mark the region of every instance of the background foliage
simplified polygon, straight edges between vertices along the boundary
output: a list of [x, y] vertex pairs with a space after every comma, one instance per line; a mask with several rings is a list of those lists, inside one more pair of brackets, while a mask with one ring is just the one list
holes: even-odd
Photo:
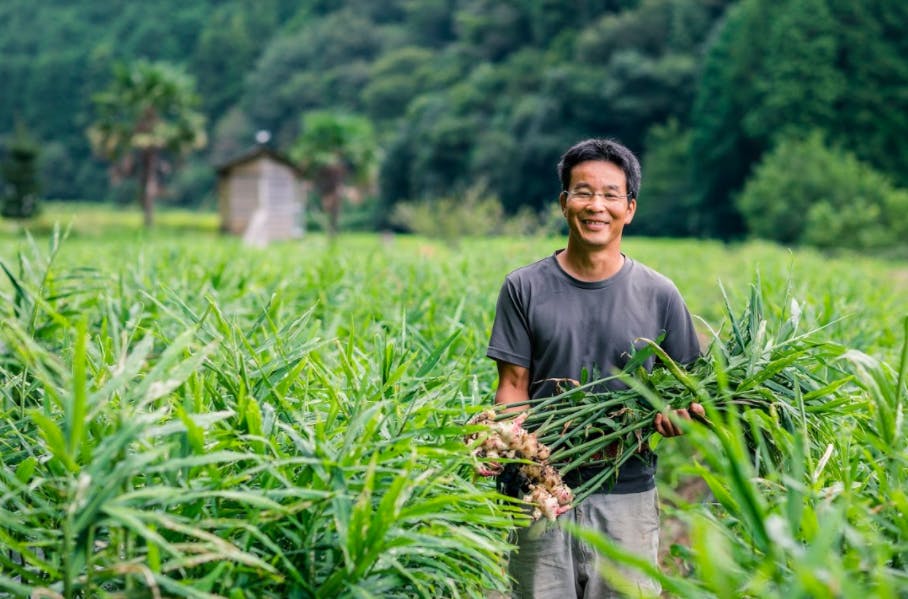
[[0, 32], [0, 75], [8, 91], [0, 96], [0, 132], [12, 132], [15, 118], [20, 118], [43, 147], [40, 158], [42, 193], [51, 198], [96, 200], [109, 195], [103, 165], [91, 158], [84, 132], [93, 119], [89, 97], [108, 83], [114, 61], [163, 60], [180, 65], [195, 77], [209, 126], [210, 147], [169, 183], [170, 201], [191, 205], [211, 201], [211, 166], [248, 148], [257, 129], [268, 129], [277, 147], [287, 150], [299, 136], [302, 113], [326, 109], [369, 118], [382, 148], [375, 226], [388, 225], [393, 203], [457, 196], [482, 179], [508, 214], [547, 206], [559, 189], [552, 170], [561, 150], [588, 136], [614, 136], [645, 157], [642, 205], [655, 219], [638, 225], [645, 234], [733, 237], [753, 231], [733, 200], [761, 158], [784, 138], [821, 130], [826, 141], [879, 170], [898, 188], [908, 184], [903, 166], [908, 158], [908, 118], [902, 109], [908, 78], [907, 5], [899, 0], [872, 0], [856, 3], [839, 0], [629, 0], [553, 2], [548, 0], [383, 0], [378, 2], [302, 0], [162, 2], [115, 8], [92, 0], [36, 3], [12, 0], [0, 6], [0, 19], [9, 25]]
[[27, 133], [20, 123], [15, 133], [8, 142], [4, 159], [0, 163], [0, 175], [6, 182], [0, 181], [0, 215], [10, 218], [29, 218], [37, 214], [40, 189], [38, 170], [38, 158], [40, 154], [40, 147]]
[[889, 247], [908, 237], [908, 197], [905, 190], [894, 188], [892, 182], [869, 164], [858, 160], [852, 153], [827, 146], [820, 134], [815, 133], [803, 139], [786, 138], [761, 160], [738, 199], [740, 210], [751, 230], [758, 236], [786, 244], [807, 242], [821, 248], [849, 248], [859, 250]]

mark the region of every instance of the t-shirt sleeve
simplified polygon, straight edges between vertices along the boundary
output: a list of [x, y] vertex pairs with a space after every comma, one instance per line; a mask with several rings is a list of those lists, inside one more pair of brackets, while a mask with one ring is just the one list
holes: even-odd
[[670, 298], [667, 305], [664, 328], [666, 335], [661, 346], [674, 361], [686, 366], [694, 361], [702, 354], [698, 338], [691, 315], [679, 293], [676, 289], [675, 292]]
[[490, 358], [526, 368], [530, 367], [532, 352], [532, 346], [525, 306], [514, 282], [509, 277], [503, 284], [499, 294], [487, 355]]

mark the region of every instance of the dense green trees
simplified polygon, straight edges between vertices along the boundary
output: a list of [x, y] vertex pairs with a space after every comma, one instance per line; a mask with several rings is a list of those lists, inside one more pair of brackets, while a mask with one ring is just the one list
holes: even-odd
[[188, 3], [180, 0], [163, 0], [159, 2], [115, 4], [88, 0], [33, 2], [26, 0], [13, 0], [0, 3], [0, 73], [0, 133], [11, 132], [15, 118], [22, 119], [39, 143], [53, 146], [42, 152], [42, 190], [50, 198], [103, 200], [108, 189], [104, 162], [93, 158], [84, 130], [93, 118], [92, 95], [106, 86], [110, 78], [111, 63], [118, 61], [130, 61], [138, 57], [182, 61], [192, 54], [195, 41], [217, 2], [209, 0]]
[[677, 119], [671, 119], [664, 124], [651, 127], [645, 141], [646, 152], [641, 160], [645, 167], [644, 186], [637, 204], [636, 215], [628, 231], [641, 235], [681, 237], [695, 235], [703, 229], [703, 216], [696, 208], [697, 189], [691, 177], [690, 145], [691, 135], [690, 130], [684, 130]]
[[396, 202], [460, 196], [481, 181], [509, 213], [549, 206], [558, 192], [554, 166], [565, 147], [588, 136], [613, 136], [644, 156], [644, 183], [636, 231], [649, 234], [737, 237], [749, 232], [735, 200], [755, 165], [784, 138], [822, 130], [826, 141], [873, 165], [899, 186], [908, 187], [908, 111], [901, 110], [908, 85], [908, 4], [899, 0], [591, 0], [276, 0], [179, 3], [175, 0], [133, 5], [115, 12], [95, 0], [39, 3], [11, 0], [0, 6], [0, 21], [11, 25], [0, 31], [0, 77], [15, 93], [0, 95], [0, 134], [12, 130], [12, 115], [19, 114], [44, 146], [41, 171], [47, 193], [56, 197], [101, 197], [104, 193], [103, 165], [89, 158], [83, 132], [92, 117], [88, 96], [106, 83], [111, 61], [145, 57], [183, 64], [197, 78], [212, 141], [209, 153], [197, 159], [171, 187], [171, 201], [196, 202], [211, 166], [249, 148], [254, 131], [268, 129], [279, 147], [288, 150], [300, 134], [300, 113], [330, 109], [369, 118], [382, 151], [378, 192], [383, 226]]
[[98, 154], [111, 162], [111, 174], [114, 181], [135, 177], [138, 181], [139, 204], [143, 207], [145, 226], [153, 225], [153, 211], [155, 199], [161, 194], [162, 177], [176, 166], [173, 162], [190, 151], [204, 146], [207, 141], [204, 126], [204, 116], [195, 109], [198, 103], [194, 80], [181, 70], [163, 62], [138, 61], [130, 65], [118, 65], [114, 70], [114, 77], [108, 88], [93, 97], [97, 110], [97, 119], [87, 131], [92, 146]]
[[867, 163], [859, 161], [852, 153], [828, 146], [820, 134], [815, 132], [805, 137], [787, 137], [782, 139], [757, 166], [737, 201], [749, 230], [757, 236], [785, 244], [808, 244], [823, 248], [869, 249], [890, 247], [908, 238], [908, 191], [895, 189], [890, 179]]
[[773, 148], [780, 139], [817, 129], [825, 132], [827, 141], [851, 150], [857, 157], [874, 165], [903, 186], [908, 184], [908, 175], [902, 166], [908, 158], [908, 115], [896, 106], [905, 105], [908, 82], [908, 43], [903, 33], [908, 23], [908, 4], [893, 0], [873, 0], [857, 3], [834, 0], [743, 0], [730, 11], [706, 55], [691, 124], [694, 166], [700, 189], [699, 212], [712, 216], [705, 231], [724, 237], [745, 231], [732, 199], [762, 155]]
[[[556, 2], [550, 0], [490, 2], [483, 0], [292, 1], [287, 0], [203, 2], [184, 7], [175, 1], [133, 6], [116, 14], [92, 0], [38, 6], [15, 0], [0, 7], [0, 17], [11, 23], [49, 22], [39, 39], [34, 28], [0, 32], [1, 70], [13, 81], [25, 81], [35, 45], [40, 47], [41, 75], [22, 92], [0, 99], [0, 115], [10, 114], [29, 104], [25, 116], [43, 143], [56, 144], [47, 155], [67, 182], [49, 185], [57, 197], [99, 196], [102, 165], [88, 159], [82, 131], [91, 118], [90, 93], [105, 85], [109, 62], [138, 56], [184, 62], [196, 77], [211, 126], [213, 161], [252, 144], [250, 131], [269, 129], [280, 146], [288, 147], [299, 133], [299, 112], [328, 108], [363, 114], [371, 119], [386, 151], [380, 193], [387, 203], [428, 196], [440, 189], [465, 189], [483, 177], [511, 211], [525, 205], [540, 206], [552, 198], [553, 164], [566, 144], [588, 135], [613, 135], [641, 150], [647, 127], [670, 116], [684, 119], [691, 96], [699, 48], [725, 2], [714, 0], [631, 0]], [[506, 156], [522, 175], [506, 177], [491, 161]], [[55, 109], [52, 97], [78, 99]], [[0, 116], [0, 132], [12, 128]]]
[[[382, 192], [386, 202], [463, 190], [477, 180], [485, 179], [511, 213], [523, 206], [542, 208], [553, 201], [558, 191], [553, 169], [559, 155], [569, 144], [593, 135], [612, 135], [642, 153], [648, 129], [671, 118], [687, 121], [697, 77], [698, 52], [725, 3], [700, 1], [646, 0], [593, 9], [592, 3], [579, 3], [575, 12], [551, 3], [533, 3], [534, 10], [525, 12], [521, 35], [516, 35], [510, 53], [479, 43], [480, 31], [499, 44], [501, 34], [488, 23], [489, 15], [460, 16], [461, 28], [469, 24], [473, 43], [459, 54], [457, 43], [449, 47], [444, 71], [462, 70], [462, 75], [441, 89], [412, 101], [402, 124], [390, 138], [382, 171]], [[478, 7], [480, 3], [470, 3], [463, 11]], [[463, 57], [472, 58], [475, 64], [465, 63]]]

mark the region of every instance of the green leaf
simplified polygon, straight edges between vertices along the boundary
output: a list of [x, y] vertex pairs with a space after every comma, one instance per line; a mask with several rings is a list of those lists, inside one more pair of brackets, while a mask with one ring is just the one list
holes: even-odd
[[[67, 406], [68, 452], [72, 456], [79, 455], [84, 432], [87, 409], [87, 367], [86, 362], [87, 328], [85, 321], [81, 319], [77, 326], [72, 368], [73, 374], [73, 388], [71, 406]], [[86, 458], [90, 457], [86, 454]]]
[[18, 481], [24, 484], [29, 482], [36, 468], [38, 461], [34, 456], [29, 456], [17, 465], [15, 472], [15, 476]]
[[62, 430], [53, 420], [37, 410], [31, 410], [28, 414], [38, 427], [42, 437], [47, 445], [53, 456], [59, 460], [71, 473], [78, 472], [79, 468], [72, 455], [67, 451], [67, 447]]

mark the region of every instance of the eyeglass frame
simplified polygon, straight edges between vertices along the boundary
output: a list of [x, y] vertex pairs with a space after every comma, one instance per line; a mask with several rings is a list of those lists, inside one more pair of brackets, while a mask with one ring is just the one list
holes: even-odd
[[619, 194], [600, 192], [595, 192], [588, 190], [562, 190], [568, 197], [568, 198], [581, 196], [580, 200], [590, 201], [597, 196], [602, 196], [603, 200], [607, 202], [622, 200], [622, 199], [626, 200], [635, 199], [629, 194]]

